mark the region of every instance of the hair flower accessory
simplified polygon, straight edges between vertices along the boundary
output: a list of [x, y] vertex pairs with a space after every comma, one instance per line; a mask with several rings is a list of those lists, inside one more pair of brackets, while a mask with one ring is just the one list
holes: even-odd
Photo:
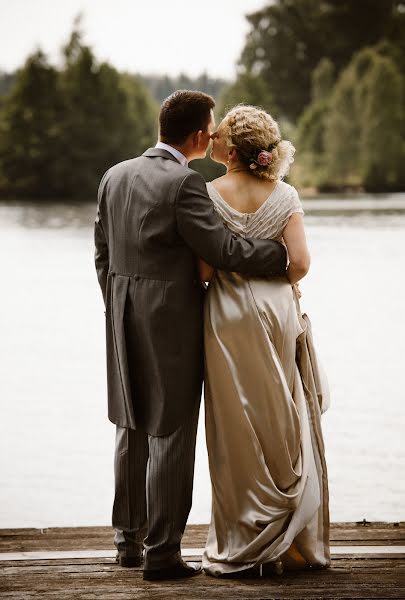
[[249, 168], [253, 170], [259, 167], [267, 167], [273, 160], [273, 156], [272, 151], [276, 146], [278, 142], [270, 144], [267, 150], [263, 149], [258, 151], [258, 154], [251, 156], [249, 160], [250, 164], [249, 163]]
[[261, 166], [268, 166], [272, 160], [273, 158], [272, 153], [265, 150], [262, 150], [259, 154], [256, 162]]

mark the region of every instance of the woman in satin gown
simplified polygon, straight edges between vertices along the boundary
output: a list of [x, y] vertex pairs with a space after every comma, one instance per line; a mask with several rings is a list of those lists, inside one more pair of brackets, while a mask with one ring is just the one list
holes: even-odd
[[289, 258], [289, 266], [285, 277], [263, 279], [216, 271], [200, 260], [200, 278], [209, 282], [205, 308], [205, 350], [206, 366], [205, 391], [206, 434], [212, 489], [212, 515], [203, 561], [205, 573], [216, 576], [245, 576], [250, 572], [268, 573], [307, 567], [327, 567], [330, 563], [329, 534], [328, 485], [320, 418], [328, 403], [327, 385], [314, 350], [309, 319], [300, 312], [297, 282], [308, 272], [309, 260], [303, 223], [303, 209], [295, 188], [282, 181], [293, 159], [294, 149], [290, 142], [282, 140], [277, 123], [264, 111], [255, 107], [239, 105], [227, 114], [212, 137], [213, 143], [211, 158], [228, 166], [226, 175], [207, 185], [209, 195], [227, 227], [243, 236], [278, 240], [286, 244]]

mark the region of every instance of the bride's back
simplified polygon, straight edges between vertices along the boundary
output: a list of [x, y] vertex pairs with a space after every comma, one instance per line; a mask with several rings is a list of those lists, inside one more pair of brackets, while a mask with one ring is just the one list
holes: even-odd
[[258, 210], [274, 190], [277, 185], [278, 181], [271, 181], [258, 178], [244, 172], [238, 172], [228, 174], [215, 180], [213, 184], [223, 199], [234, 209], [242, 213], [252, 213]]

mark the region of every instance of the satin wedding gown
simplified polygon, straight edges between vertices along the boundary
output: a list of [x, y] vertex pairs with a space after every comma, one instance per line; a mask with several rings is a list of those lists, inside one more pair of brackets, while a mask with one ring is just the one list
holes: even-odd
[[[212, 515], [203, 561], [204, 570], [209, 574], [217, 576], [269, 562], [291, 569], [312, 566], [325, 567], [330, 564], [329, 535], [328, 487], [320, 418], [328, 403], [327, 385], [314, 351], [309, 319], [301, 313], [297, 296], [286, 278], [263, 279], [216, 271], [208, 289], [205, 307], [205, 347], [206, 367], [205, 392], [206, 433], [212, 489]], [[304, 213], [295, 188], [280, 180], [272, 193], [255, 213], [240, 213], [225, 202], [211, 183], [207, 184], [208, 192], [219, 214], [230, 229], [243, 236], [281, 240], [283, 230], [291, 213]]]

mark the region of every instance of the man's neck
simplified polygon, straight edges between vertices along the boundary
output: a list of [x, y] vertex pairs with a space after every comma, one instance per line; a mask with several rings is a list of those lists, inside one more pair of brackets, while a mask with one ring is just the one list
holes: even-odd
[[187, 155], [187, 149], [185, 146], [181, 145], [177, 145], [172, 143], [164, 142], [162, 140], [158, 140], [162, 143], [164, 143], [169, 146], [175, 149], [181, 153], [185, 156]]
[[183, 146], [171, 144], [159, 140], [156, 146], [170, 151], [170, 149], [174, 151], [173, 154], [181, 163], [185, 163], [187, 165], [189, 158], [187, 151], [187, 149]]

